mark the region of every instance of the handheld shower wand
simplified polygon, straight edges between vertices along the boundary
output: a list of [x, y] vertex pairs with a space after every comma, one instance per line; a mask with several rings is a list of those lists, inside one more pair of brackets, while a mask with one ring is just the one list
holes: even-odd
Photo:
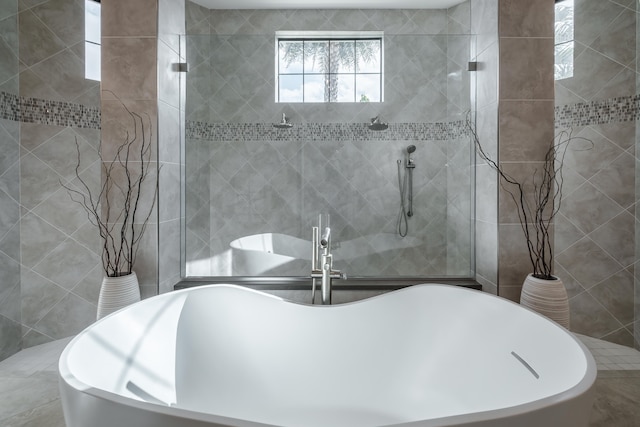
[[[401, 176], [402, 160], [397, 160], [398, 178], [398, 182], [400, 194], [400, 211], [398, 217], [398, 233], [401, 237], [405, 237], [408, 233], [408, 218], [413, 216], [413, 209], [412, 205], [413, 199], [413, 169], [415, 168], [415, 164], [411, 154], [416, 151], [416, 145], [409, 145], [406, 150], [407, 154], [404, 165], [405, 169], [404, 177]], [[406, 205], [405, 201], [408, 201], [408, 210]]]
[[415, 164], [411, 155], [413, 153], [417, 150], [415, 145], [411, 145], [407, 147], [407, 158], [405, 168], [406, 166], [408, 177], [408, 205], [407, 216], [412, 218], [413, 214], [413, 209], [412, 205], [413, 199], [413, 169], [415, 168]]

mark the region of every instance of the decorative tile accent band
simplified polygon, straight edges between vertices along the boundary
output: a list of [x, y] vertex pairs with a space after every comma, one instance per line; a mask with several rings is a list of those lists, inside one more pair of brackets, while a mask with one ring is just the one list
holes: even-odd
[[622, 97], [558, 106], [555, 107], [555, 128], [562, 128], [600, 124], [635, 121], [640, 120], [640, 95], [633, 95], [635, 96]]
[[18, 121], [20, 116], [19, 97], [16, 95], [4, 92], [0, 92], [0, 118], [7, 120]]
[[186, 138], [213, 141], [329, 141], [376, 141], [409, 140], [413, 141], [442, 140], [450, 140], [468, 136], [468, 131], [464, 125], [464, 121], [457, 121], [438, 123], [390, 123], [387, 130], [381, 131], [372, 131], [363, 123], [306, 123], [294, 124], [292, 128], [284, 129], [275, 128], [269, 123], [249, 123], [245, 124], [231, 123], [212, 123], [190, 121], [186, 122]]
[[47, 100], [35, 98], [21, 97], [5, 92], [0, 92], [0, 118], [9, 120], [40, 124], [98, 129], [100, 128], [100, 109], [95, 107], [88, 107], [80, 104], [62, 101]]
[[[436, 123], [391, 123], [386, 131], [377, 132], [369, 130], [364, 123], [306, 123], [296, 124], [290, 129], [278, 129], [267, 123], [250, 123], [246, 124], [230, 123], [209, 123], [188, 121], [186, 125], [187, 138], [217, 141], [305, 140], [320, 141], [324, 140], [341, 141], [392, 140], [450, 140], [469, 135], [462, 121]], [[5, 92], [0, 92], [0, 119], [52, 125], [100, 129], [100, 109], [75, 103], [23, 97]], [[634, 121], [640, 120], [640, 95], [627, 96], [559, 106], [555, 106], [555, 124], [556, 128]]]

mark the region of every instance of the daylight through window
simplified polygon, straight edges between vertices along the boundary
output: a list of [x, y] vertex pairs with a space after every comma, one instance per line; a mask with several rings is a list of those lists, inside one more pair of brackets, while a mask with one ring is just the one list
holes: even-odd
[[277, 59], [276, 102], [309, 103], [348, 102], [383, 102], [382, 71], [382, 38], [380, 34], [375, 37], [336, 37], [334, 33], [331, 37], [316, 36], [312, 37], [277, 37]]
[[101, 5], [99, 1], [89, 0], [85, 0], [85, 78], [92, 80], [100, 80], [101, 76], [100, 67], [101, 69]]
[[573, 0], [563, 0], [555, 3], [555, 80], [563, 79], [573, 77], [574, 65], [574, 4]]

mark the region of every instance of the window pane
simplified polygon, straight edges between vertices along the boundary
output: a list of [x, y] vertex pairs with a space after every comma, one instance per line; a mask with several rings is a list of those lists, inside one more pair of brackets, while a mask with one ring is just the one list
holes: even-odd
[[304, 41], [304, 73], [324, 73], [328, 70], [329, 58], [328, 54], [329, 42], [327, 41]]
[[356, 72], [361, 73], [380, 73], [381, 71], [380, 63], [381, 55], [381, 42], [378, 40], [365, 40], [361, 41], [356, 41], [356, 48], [357, 68]]
[[563, 79], [573, 77], [574, 53], [574, 41], [561, 44], [555, 46], [555, 71], [554, 76], [555, 80]]
[[311, 103], [342, 102], [382, 102], [382, 96], [382, 39], [377, 39], [329, 38], [278, 39], [277, 59], [279, 72], [276, 93], [277, 102], [307, 102]]
[[88, 42], [85, 42], [85, 79], [95, 80], [99, 81], [101, 76], [101, 52], [101, 45]]
[[85, 40], [98, 44], [102, 43], [101, 42], [101, 29], [100, 8], [100, 4], [92, 0], [85, 0]]
[[279, 78], [279, 102], [303, 102], [303, 75], [281, 75]]
[[380, 89], [380, 74], [366, 74], [364, 75], [356, 75], [356, 102], [381, 102]]
[[352, 41], [331, 41], [330, 62], [331, 73], [355, 73], [355, 41], [351, 40]]
[[330, 85], [332, 89], [336, 88], [335, 94], [332, 93], [332, 97], [331, 102], [355, 102], [355, 74], [337, 74], [335, 75], [330, 75]]
[[298, 73], [299, 74], [303, 72], [302, 58], [303, 52], [303, 42], [299, 41], [279, 41], [279, 73], [282, 74]]
[[555, 4], [555, 43], [557, 44], [566, 42], [574, 39], [574, 9], [573, 0], [565, 0]]
[[328, 92], [326, 89], [326, 83], [327, 79], [326, 75], [306, 75], [304, 81], [304, 102], [309, 102], [311, 103], [320, 102], [320, 103], [328, 101]]

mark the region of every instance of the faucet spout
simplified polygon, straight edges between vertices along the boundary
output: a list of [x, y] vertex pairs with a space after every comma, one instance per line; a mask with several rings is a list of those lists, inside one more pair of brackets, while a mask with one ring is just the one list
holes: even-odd
[[[319, 231], [321, 228], [321, 224], [317, 227], [312, 227], [312, 270], [311, 274], [312, 282], [312, 304], [315, 303], [316, 280], [321, 278], [321, 304], [326, 305], [331, 304], [332, 290], [332, 279], [341, 279], [345, 277], [339, 270], [333, 270], [333, 257], [331, 253], [331, 231], [330, 227], [325, 227], [321, 237]], [[322, 248], [322, 253], [319, 252]]]

